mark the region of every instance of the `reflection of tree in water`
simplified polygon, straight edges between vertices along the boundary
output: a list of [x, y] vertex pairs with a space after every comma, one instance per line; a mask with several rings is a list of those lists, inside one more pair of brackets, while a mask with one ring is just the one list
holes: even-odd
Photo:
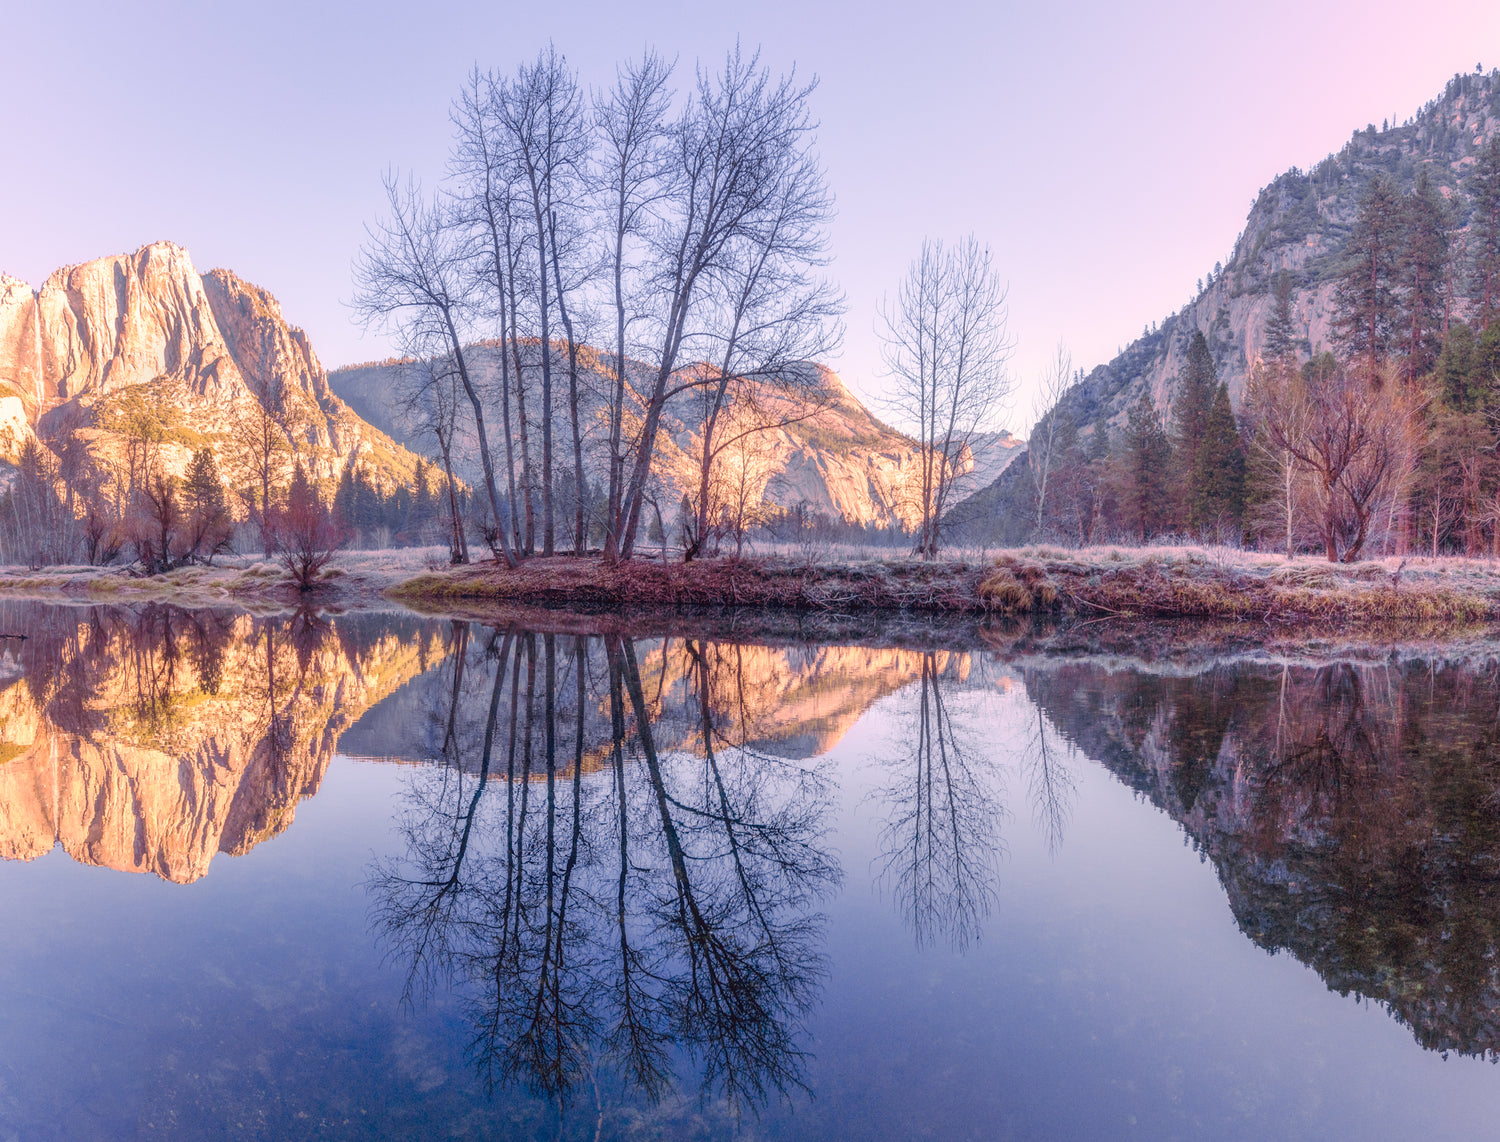
[[954, 661], [946, 655], [923, 654], [919, 680], [909, 691], [910, 706], [895, 737], [903, 752], [886, 765], [892, 779], [876, 793], [888, 810], [881, 836], [881, 880], [890, 886], [901, 911], [908, 917], [919, 946], [943, 940], [960, 950], [977, 937], [995, 902], [1002, 816], [995, 754], [981, 745], [977, 729], [953, 710]]
[[1495, 1056], [1500, 1050], [1500, 682], [1494, 662], [1478, 667], [1414, 661], [1373, 665], [1283, 666], [1241, 663], [1185, 677], [1071, 664], [1027, 675], [1029, 692], [1088, 753], [1177, 819], [1217, 868], [1240, 926], [1258, 945], [1290, 951], [1318, 970], [1331, 989], [1379, 1000], [1429, 1048]]
[[734, 685], [733, 658], [715, 644], [687, 643], [689, 684], [672, 719], [697, 726], [690, 748], [661, 750], [655, 730], [660, 700], [628, 640], [456, 630], [443, 709], [432, 713], [430, 739], [447, 764], [415, 771], [403, 817], [405, 856], [376, 869], [372, 882], [376, 920], [394, 956], [409, 965], [413, 990], [449, 976], [461, 979], [471, 1000], [472, 1056], [490, 1085], [521, 1086], [564, 1109], [580, 1097], [603, 1105], [636, 1092], [654, 1103], [682, 1081], [735, 1114], [800, 1087], [803, 1061], [798, 1033], [823, 978], [822, 918], [814, 909], [838, 873], [823, 844], [829, 794], [820, 769], [749, 750], [724, 698]]

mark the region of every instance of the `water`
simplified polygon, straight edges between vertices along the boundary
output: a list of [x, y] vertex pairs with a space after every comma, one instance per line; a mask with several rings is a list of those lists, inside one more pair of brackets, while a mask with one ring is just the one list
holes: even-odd
[[1247, 648], [1086, 645], [1058, 654], [1032, 632], [859, 627], [833, 642], [723, 636], [726, 623], [628, 628], [560, 615], [550, 633], [390, 616], [280, 616], [6, 605], [0, 687], [0, 1138], [1380, 1138], [1485, 1136], [1500, 1104], [1500, 774], [1500, 661], [1477, 649], [1306, 653], [1291, 661]]

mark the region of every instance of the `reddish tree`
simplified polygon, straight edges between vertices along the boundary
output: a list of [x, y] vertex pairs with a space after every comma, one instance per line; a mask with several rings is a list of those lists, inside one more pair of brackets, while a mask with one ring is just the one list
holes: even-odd
[[288, 493], [285, 507], [275, 511], [272, 533], [275, 549], [282, 563], [304, 592], [309, 590], [335, 554], [348, 540], [349, 531], [323, 502], [299, 462]]

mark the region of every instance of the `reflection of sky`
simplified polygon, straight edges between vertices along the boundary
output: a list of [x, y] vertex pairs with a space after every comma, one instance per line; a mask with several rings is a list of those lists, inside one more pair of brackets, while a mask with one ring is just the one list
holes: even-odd
[[[845, 872], [844, 888], [828, 903], [831, 975], [810, 1025], [814, 1099], [745, 1127], [750, 1138], [1168, 1137], [1482, 1137], [1500, 1106], [1495, 1070], [1474, 1060], [1440, 1059], [1380, 1010], [1328, 992], [1315, 973], [1287, 955], [1267, 956], [1237, 931], [1212, 867], [1187, 846], [1178, 827], [1095, 764], [1074, 756], [1067, 763], [1078, 786], [1062, 845], [1054, 853], [1029, 808], [1020, 752], [1035, 718], [1020, 686], [1000, 694], [991, 679], [951, 697], [955, 714], [992, 748], [1003, 815], [996, 905], [977, 940], [960, 953], [939, 942], [919, 951], [889, 892], [875, 884], [884, 808], [873, 794], [888, 783], [914, 687], [881, 700], [832, 751], [840, 793], [831, 841]], [[535, 1107], [504, 1098], [487, 1107], [461, 1057], [468, 1030], [451, 995], [409, 1012], [399, 1006], [400, 965], [384, 965], [367, 925], [369, 860], [395, 843], [389, 822], [415, 770], [338, 760], [289, 830], [186, 887], [75, 864], [58, 851], [31, 864], [0, 863], [0, 1138], [152, 1137], [173, 1123], [187, 1137], [221, 1126], [246, 1137], [296, 1136], [316, 1121], [328, 1136], [404, 1136], [466, 1121], [480, 1138], [484, 1124], [520, 1115], [520, 1137], [547, 1120]]]

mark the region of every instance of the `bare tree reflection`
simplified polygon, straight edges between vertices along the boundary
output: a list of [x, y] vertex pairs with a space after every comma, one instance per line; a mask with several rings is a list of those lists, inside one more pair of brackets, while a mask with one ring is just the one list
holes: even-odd
[[[444, 728], [444, 765], [415, 772], [401, 821], [406, 852], [373, 870], [374, 917], [391, 953], [407, 964], [412, 995], [441, 976], [456, 978], [471, 998], [472, 1056], [487, 1084], [525, 1088], [565, 1112], [583, 1091], [599, 1101], [631, 1091], [655, 1102], [684, 1081], [702, 1097], [744, 1111], [802, 1086], [801, 1028], [824, 974], [818, 901], [837, 879], [837, 867], [823, 845], [829, 791], [820, 769], [746, 749], [741, 731], [715, 715], [729, 659], [711, 644], [689, 643], [692, 668], [670, 721], [697, 724], [697, 736], [683, 748], [661, 749], [635, 649], [630, 641], [518, 632], [501, 637], [498, 656], [476, 656], [469, 635], [455, 635], [446, 710], [433, 716]], [[471, 720], [466, 697], [482, 684], [489, 689], [486, 716]]]
[[1028, 793], [1035, 823], [1046, 837], [1049, 851], [1055, 856], [1060, 849], [1077, 797], [1077, 778], [1070, 764], [1071, 749], [1050, 723], [1040, 705], [1033, 705], [1034, 716], [1022, 754], [1022, 767], [1028, 783]]
[[878, 793], [891, 810], [881, 834], [880, 878], [890, 886], [921, 947], [943, 940], [959, 951], [978, 937], [995, 903], [1002, 814], [994, 755], [974, 742], [971, 728], [955, 717], [945, 690], [951, 683], [936, 654], [926, 652], [900, 739], [905, 752], [887, 766], [894, 779]]

